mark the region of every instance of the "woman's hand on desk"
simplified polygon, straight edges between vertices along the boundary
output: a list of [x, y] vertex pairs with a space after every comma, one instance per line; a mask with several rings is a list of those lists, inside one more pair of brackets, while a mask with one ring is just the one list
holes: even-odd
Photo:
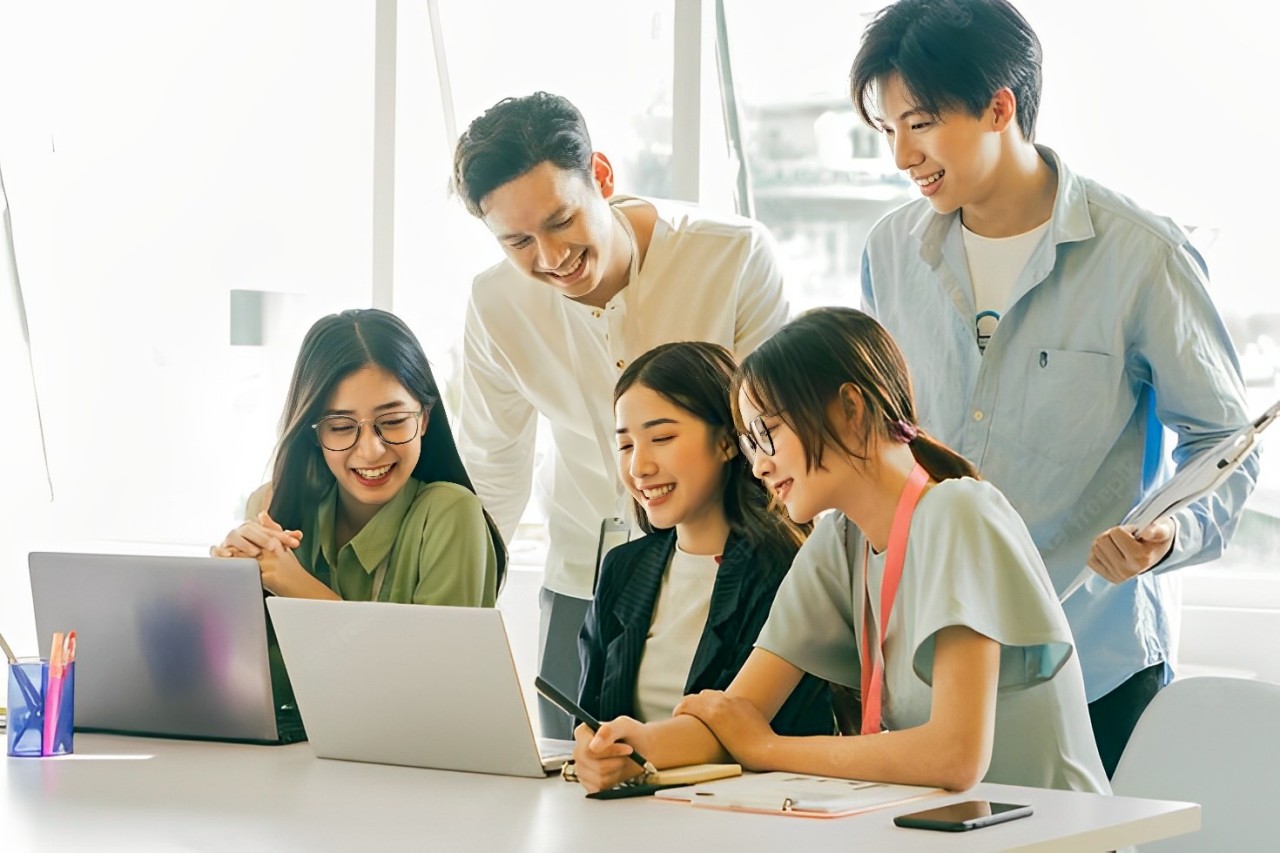
[[639, 742], [644, 737], [644, 724], [629, 717], [624, 716], [602, 724], [598, 731], [594, 732], [584, 724], [580, 724], [575, 730], [574, 768], [579, 782], [590, 792], [613, 788], [625, 781], [641, 774], [644, 770], [629, 758], [633, 748], [619, 741]]
[[730, 696], [721, 691], [705, 690], [698, 693], [685, 696], [674, 710], [673, 715], [688, 715], [696, 718], [709, 728], [727, 752], [746, 769], [762, 769], [760, 757], [767, 752], [770, 744], [776, 737], [767, 720], [756, 706], [745, 698]]

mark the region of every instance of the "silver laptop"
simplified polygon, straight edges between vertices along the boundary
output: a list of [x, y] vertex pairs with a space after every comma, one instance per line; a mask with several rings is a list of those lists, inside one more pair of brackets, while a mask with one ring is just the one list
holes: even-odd
[[31, 552], [29, 565], [36, 626], [41, 639], [72, 628], [77, 632], [75, 728], [150, 735], [273, 743], [305, 738], [295, 712], [274, 702], [268, 651], [268, 631], [258, 564], [250, 559]]
[[534, 737], [500, 611], [495, 609], [271, 598], [268, 606], [310, 742], [318, 757], [430, 768], [533, 777], [557, 771], [572, 755], [573, 741], [540, 740]]

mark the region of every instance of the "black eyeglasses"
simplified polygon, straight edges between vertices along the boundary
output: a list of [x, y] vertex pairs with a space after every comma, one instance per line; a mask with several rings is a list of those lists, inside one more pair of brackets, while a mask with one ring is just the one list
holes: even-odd
[[348, 450], [355, 446], [359, 439], [360, 430], [365, 423], [372, 423], [374, 431], [383, 443], [391, 445], [405, 444], [418, 436], [425, 409], [414, 412], [388, 412], [371, 419], [359, 420], [343, 415], [325, 416], [312, 426], [317, 442], [326, 449], [337, 452]]
[[[749, 460], [754, 460], [759, 452], [771, 457], [776, 453], [772, 435], [764, 422], [765, 415], [759, 415], [748, 424], [748, 433], [739, 435], [739, 443], [744, 453]], [[776, 417], [779, 413], [773, 413], [767, 417]]]

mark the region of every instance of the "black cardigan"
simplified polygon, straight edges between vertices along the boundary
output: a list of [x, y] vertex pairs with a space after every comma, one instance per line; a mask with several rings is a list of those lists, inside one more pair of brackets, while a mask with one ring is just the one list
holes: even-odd
[[[635, 690], [638, 669], [660, 587], [675, 545], [675, 530], [657, 532], [612, 549], [605, 558], [597, 590], [580, 633], [578, 645], [582, 665], [578, 699], [583, 709], [602, 720], [636, 715]], [[725, 690], [745, 662], [770, 611], [773, 599], [790, 563], [757, 551], [746, 539], [731, 533], [716, 577], [708, 617], [685, 684], [685, 696], [706, 689]], [[806, 673], [772, 721], [774, 731], [782, 735], [834, 734], [835, 728], [828, 683]]]

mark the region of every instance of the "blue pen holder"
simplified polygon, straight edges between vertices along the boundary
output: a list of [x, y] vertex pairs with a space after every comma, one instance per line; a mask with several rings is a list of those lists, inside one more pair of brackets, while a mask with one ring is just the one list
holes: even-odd
[[49, 748], [45, 749], [45, 727], [47, 698], [51, 695], [48, 662], [37, 660], [20, 661], [8, 667], [7, 702], [7, 755], [19, 757], [40, 757], [44, 755], [61, 755], [73, 752], [75, 673], [75, 663], [68, 665], [63, 676], [57, 706], [57, 716], [50, 733]]

